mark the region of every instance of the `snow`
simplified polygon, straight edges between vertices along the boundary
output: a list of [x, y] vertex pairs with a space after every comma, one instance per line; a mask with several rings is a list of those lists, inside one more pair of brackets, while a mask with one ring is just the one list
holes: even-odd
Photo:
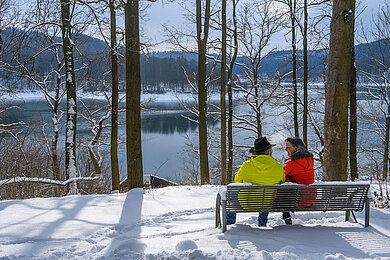
[[[141, 101], [148, 101], [150, 100], [163, 102], [170, 101], [178, 101], [178, 99], [183, 100], [193, 101], [193, 95], [186, 93], [180, 93], [169, 92], [162, 94], [141, 94]], [[30, 91], [28, 92], [20, 92], [11, 95], [3, 96], [6, 100], [12, 101], [17, 100], [21, 101], [38, 100], [43, 100], [44, 98], [42, 92], [38, 91]], [[77, 95], [78, 97], [87, 98], [100, 99], [104, 100], [107, 98], [101, 93], [100, 95], [98, 92], [94, 93], [88, 92], [78, 91]], [[210, 96], [210, 100], [215, 101], [220, 100], [220, 93], [216, 93]], [[123, 98], [124, 94], [120, 94], [119, 99]]]
[[358, 223], [344, 221], [344, 212], [314, 212], [292, 213], [293, 225], [285, 226], [280, 213], [270, 213], [268, 227], [257, 227], [257, 214], [243, 213], [237, 215], [237, 224], [229, 226], [225, 233], [214, 227], [215, 198], [221, 186], [179, 186], [148, 190], [134, 189], [126, 193], [117, 193], [105, 195], [73, 195], [60, 198], [40, 198], [24, 200], [0, 201], [0, 259], [228, 259], [390, 259], [390, 210], [371, 208], [370, 227], [364, 228], [364, 212], [357, 212]]

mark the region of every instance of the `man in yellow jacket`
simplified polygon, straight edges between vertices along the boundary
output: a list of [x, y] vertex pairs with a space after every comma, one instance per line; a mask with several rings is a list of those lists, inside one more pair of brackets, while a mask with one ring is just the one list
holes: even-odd
[[[285, 182], [285, 176], [284, 172], [283, 165], [277, 162], [272, 156], [272, 146], [266, 138], [267, 137], [260, 137], [255, 140], [254, 145], [250, 150], [252, 154], [250, 160], [244, 162], [238, 172], [235, 176], [235, 183], [250, 183], [254, 185], [268, 185], [281, 184]], [[259, 212], [258, 223], [259, 226], [266, 226], [268, 216], [268, 212]], [[228, 213], [227, 216], [227, 224], [234, 224], [236, 220], [236, 213]]]

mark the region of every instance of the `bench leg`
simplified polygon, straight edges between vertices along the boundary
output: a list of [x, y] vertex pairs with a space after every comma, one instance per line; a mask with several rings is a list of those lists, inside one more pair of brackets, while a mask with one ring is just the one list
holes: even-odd
[[221, 218], [222, 224], [222, 232], [225, 232], [226, 230], [227, 223], [226, 212], [226, 201], [224, 200], [222, 200], [222, 220]]
[[221, 197], [219, 193], [218, 192], [216, 200], [216, 204], [215, 221], [215, 228], [221, 227], [221, 219], [220, 215], [221, 205]]
[[350, 210], [348, 210], [346, 211], [345, 222], [349, 221], [350, 217]]
[[357, 219], [355, 215], [354, 211], [351, 211], [353, 217], [355, 221], [355, 223], [358, 223]]
[[370, 204], [370, 198], [366, 197], [365, 206], [365, 227], [368, 227], [369, 225], [369, 220]]

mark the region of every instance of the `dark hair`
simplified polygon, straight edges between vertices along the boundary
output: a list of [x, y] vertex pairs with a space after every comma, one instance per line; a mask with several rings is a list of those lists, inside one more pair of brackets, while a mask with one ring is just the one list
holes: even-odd
[[293, 147], [298, 148], [296, 149], [304, 151], [306, 150], [306, 146], [302, 140], [298, 137], [294, 137], [296, 136], [292, 137], [289, 137], [284, 141], [287, 142], [291, 143]]

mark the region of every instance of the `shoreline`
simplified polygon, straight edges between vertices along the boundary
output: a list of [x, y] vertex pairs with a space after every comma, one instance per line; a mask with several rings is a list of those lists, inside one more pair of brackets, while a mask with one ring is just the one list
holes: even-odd
[[[149, 93], [145, 94], [141, 94], [141, 101], [152, 101], [169, 102], [183, 100], [187, 101], [194, 100], [192, 95], [188, 93], [181, 93], [167, 92], [163, 94], [151, 94]], [[32, 91], [30, 92], [20, 92], [8, 94], [4, 94], [0, 97], [6, 101], [25, 101], [44, 100], [45, 98], [42, 92], [38, 91]], [[83, 92], [81, 91], [77, 93], [77, 97], [85, 99], [98, 99], [105, 100], [105, 96], [101, 93]], [[219, 92], [211, 96], [210, 100], [216, 101], [220, 99]], [[125, 94], [121, 93], [119, 95], [119, 99], [123, 98]], [[66, 96], [64, 94], [64, 99]]]

